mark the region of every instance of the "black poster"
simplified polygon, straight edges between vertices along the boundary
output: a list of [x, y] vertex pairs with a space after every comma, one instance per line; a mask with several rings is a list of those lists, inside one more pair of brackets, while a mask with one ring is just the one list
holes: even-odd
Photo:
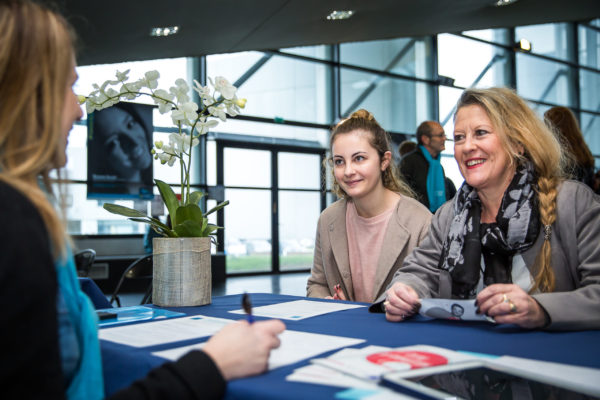
[[153, 195], [153, 158], [150, 152], [152, 148], [153, 122], [152, 114], [154, 106], [150, 105], [121, 102], [113, 106], [88, 115], [88, 130], [87, 149], [88, 153], [87, 198], [144, 199], [151, 199]]

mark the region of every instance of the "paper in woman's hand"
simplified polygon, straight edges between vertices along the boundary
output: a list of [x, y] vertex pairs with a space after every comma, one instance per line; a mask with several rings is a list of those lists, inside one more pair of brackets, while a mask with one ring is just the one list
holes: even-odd
[[494, 319], [483, 314], [477, 314], [476, 311], [475, 300], [473, 299], [464, 300], [450, 299], [436, 299], [428, 298], [426, 299], [422, 299], [419, 314], [426, 317], [444, 319], [474, 321], [486, 321], [495, 323]]

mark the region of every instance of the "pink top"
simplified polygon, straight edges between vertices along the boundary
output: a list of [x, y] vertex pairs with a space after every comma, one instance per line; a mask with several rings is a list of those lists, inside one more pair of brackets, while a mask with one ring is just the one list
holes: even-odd
[[370, 302], [374, 301], [373, 294], [374, 282], [379, 258], [384, 237], [387, 230], [388, 223], [397, 205], [374, 217], [366, 218], [359, 216], [352, 201], [348, 201], [346, 212], [346, 224], [349, 255], [350, 270], [352, 278], [354, 294], [356, 301], [365, 302]]

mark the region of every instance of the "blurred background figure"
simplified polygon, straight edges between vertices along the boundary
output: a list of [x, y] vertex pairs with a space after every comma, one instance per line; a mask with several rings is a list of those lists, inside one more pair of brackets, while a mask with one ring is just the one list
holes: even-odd
[[593, 188], [594, 171], [594, 159], [589, 148], [585, 142], [577, 121], [574, 114], [569, 108], [561, 106], [555, 106], [545, 112], [544, 116], [547, 124], [558, 134], [558, 139], [566, 151], [572, 158], [570, 163], [567, 168], [567, 172], [571, 174], [572, 178], [585, 183], [589, 186]]
[[401, 158], [406, 154], [411, 152], [417, 148], [417, 143], [411, 140], [406, 140], [402, 142], [401, 142], [398, 148], [399, 154]]

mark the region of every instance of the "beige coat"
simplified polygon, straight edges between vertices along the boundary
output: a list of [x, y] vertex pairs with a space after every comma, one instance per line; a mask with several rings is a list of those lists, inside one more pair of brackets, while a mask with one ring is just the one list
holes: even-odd
[[[336, 202], [323, 211], [319, 219], [317, 230], [313, 266], [307, 285], [307, 296], [323, 298], [334, 294], [334, 286], [339, 283], [348, 300], [355, 300], [349, 262], [349, 255], [346, 225], [346, 210], [347, 200], [341, 199]], [[395, 211], [389, 221], [376, 271], [373, 294], [375, 299], [382, 294], [396, 271], [402, 264], [404, 259], [426, 236], [432, 216], [430, 212], [419, 202], [403, 195], [398, 203]]]

